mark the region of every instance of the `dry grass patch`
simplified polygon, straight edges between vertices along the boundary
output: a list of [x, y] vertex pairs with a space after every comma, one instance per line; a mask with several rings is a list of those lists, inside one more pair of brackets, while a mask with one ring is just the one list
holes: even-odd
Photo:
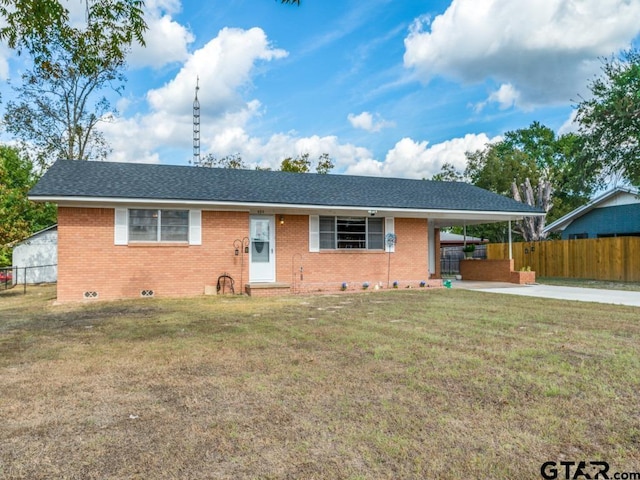
[[0, 478], [122, 478], [348, 478], [540, 478], [539, 467], [546, 460], [606, 460], [617, 471], [634, 471], [640, 464], [640, 415], [637, 398], [640, 381], [640, 328], [637, 308], [515, 297], [462, 290], [373, 292], [347, 295], [266, 299], [205, 297], [181, 300], [154, 299], [52, 307], [53, 290], [32, 289], [26, 297], [0, 294]]

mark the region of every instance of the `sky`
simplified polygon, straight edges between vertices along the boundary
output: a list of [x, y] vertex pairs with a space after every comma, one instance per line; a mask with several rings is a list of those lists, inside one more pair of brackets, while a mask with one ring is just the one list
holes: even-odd
[[[602, 59], [638, 44], [640, 29], [640, 0], [301, 0], [300, 6], [281, 5], [279, 0], [146, 0], [147, 46], [133, 48], [128, 61], [127, 82], [122, 96], [112, 100], [119, 113], [117, 120], [100, 125], [112, 148], [111, 161], [188, 165], [193, 156], [193, 103], [197, 81], [200, 106], [200, 154], [221, 157], [238, 153], [249, 166], [278, 168], [282, 159], [308, 153], [313, 160], [327, 152], [336, 165], [332, 173], [430, 179], [447, 161], [462, 171], [466, 163], [465, 152], [481, 149], [489, 142], [498, 141], [505, 132], [527, 127], [536, 120], [562, 134], [576, 129], [572, 121], [575, 103], [589, 95], [588, 82], [601, 73]], [[18, 79], [21, 64], [11, 51], [0, 45], [0, 78]], [[79, 0], [69, 0], [69, 9], [82, 10]], [[7, 85], [0, 92], [6, 98]]]

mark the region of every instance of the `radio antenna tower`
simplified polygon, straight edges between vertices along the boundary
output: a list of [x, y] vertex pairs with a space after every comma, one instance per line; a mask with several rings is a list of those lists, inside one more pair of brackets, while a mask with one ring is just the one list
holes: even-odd
[[193, 165], [199, 165], [200, 161], [200, 104], [198, 99], [199, 81], [199, 76], [197, 79], [195, 90], [195, 96], [193, 104]]

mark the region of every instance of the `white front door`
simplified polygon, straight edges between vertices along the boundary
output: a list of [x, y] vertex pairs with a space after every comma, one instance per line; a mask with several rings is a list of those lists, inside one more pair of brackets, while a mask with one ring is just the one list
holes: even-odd
[[249, 255], [250, 267], [250, 282], [275, 282], [275, 216], [253, 215], [250, 218], [250, 251]]

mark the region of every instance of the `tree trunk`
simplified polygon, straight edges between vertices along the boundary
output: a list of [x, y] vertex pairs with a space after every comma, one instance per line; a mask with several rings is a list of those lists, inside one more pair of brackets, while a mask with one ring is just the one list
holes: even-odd
[[[517, 201], [535, 207], [542, 208], [547, 214], [553, 205], [551, 199], [553, 190], [551, 184], [548, 180], [540, 180], [535, 192], [528, 177], [524, 183], [518, 187], [515, 181], [511, 184], [513, 197]], [[537, 216], [535, 217], [524, 217], [521, 222], [516, 223], [515, 230], [522, 235], [523, 239], [527, 242], [531, 242], [543, 240], [548, 236], [543, 232], [546, 218], [545, 216]]]

